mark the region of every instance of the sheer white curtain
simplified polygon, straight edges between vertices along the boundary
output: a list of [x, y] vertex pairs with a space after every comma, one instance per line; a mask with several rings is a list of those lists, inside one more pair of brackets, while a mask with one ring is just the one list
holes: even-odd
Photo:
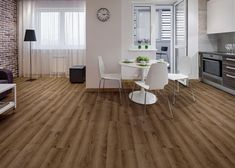
[[59, 76], [68, 75], [69, 69], [72, 65], [85, 65], [85, 54], [86, 48], [85, 33], [85, 0], [79, 0], [68, 1], [64, 0], [42, 0], [38, 1], [32, 0], [20, 0], [18, 5], [19, 17], [19, 60], [20, 76], [28, 76], [30, 67], [29, 62], [29, 42], [25, 42], [23, 41], [26, 29], [35, 29], [37, 40], [36, 42], [32, 42], [32, 72], [34, 76], [44, 76], [42, 75]]

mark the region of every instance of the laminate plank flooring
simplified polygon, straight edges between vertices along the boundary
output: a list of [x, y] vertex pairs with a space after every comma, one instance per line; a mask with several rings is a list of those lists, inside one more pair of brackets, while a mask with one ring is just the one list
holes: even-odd
[[[174, 115], [174, 119], [170, 119], [167, 103], [161, 94], [158, 95], [159, 101], [155, 104], [147, 107], [147, 111], [145, 114], [143, 106], [134, 103], [129, 101], [127, 95], [123, 95], [123, 104], [119, 103], [119, 94], [116, 92], [102, 93], [99, 97], [97, 93], [87, 92], [84, 84], [70, 84], [67, 78], [42, 78], [32, 82], [28, 82], [23, 78], [18, 78], [14, 81], [17, 83], [17, 94], [18, 106], [14, 114], [10, 112], [0, 116], [0, 168], [235, 168], [235, 97], [212, 87], [196, 81], [193, 84], [197, 101], [193, 102], [188, 88], [181, 87], [181, 92], [177, 96], [176, 103], [173, 107]], [[171, 86], [166, 86], [167, 93], [171, 93]], [[131, 83], [126, 83], [125, 88], [131, 87]], [[10, 95], [7, 99], [11, 99]]]

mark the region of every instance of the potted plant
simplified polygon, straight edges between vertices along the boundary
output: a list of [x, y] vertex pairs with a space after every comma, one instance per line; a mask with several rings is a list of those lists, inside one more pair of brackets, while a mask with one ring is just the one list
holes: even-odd
[[141, 45], [142, 41], [140, 40], [138, 40], [138, 49], [141, 49]]
[[144, 41], [145, 47], [145, 49], [148, 49], [149, 45], [149, 40], [145, 39]]
[[144, 62], [148, 63], [149, 61], [149, 57], [147, 56], [138, 56], [136, 59], [137, 62], [140, 63], [144, 61]]

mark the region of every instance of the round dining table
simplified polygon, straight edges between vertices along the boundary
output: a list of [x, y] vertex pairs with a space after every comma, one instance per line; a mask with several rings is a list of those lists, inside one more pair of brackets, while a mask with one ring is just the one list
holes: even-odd
[[[137, 61], [126, 61], [124, 60], [119, 62], [119, 64], [122, 66], [133, 68], [140, 69], [140, 73], [141, 81], [144, 82], [145, 80], [145, 71], [149, 69], [150, 68], [152, 64], [160, 62], [162, 62], [163, 61], [155, 60], [150, 60], [147, 64], [146, 66], [140, 65], [142, 64], [135, 62]], [[138, 91], [134, 91], [129, 94], [129, 98], [134, 102], [140, 104], [145, 104], [145, 92], [144, 88], [140, 88], [142, 89]], [[158, 99], [157, 98], [155, 94], [148, 92], [146, 92], [146, 104], [148, 105], [156, 103]], [[170, 65], [167, 62], [168, 66]], [[133, 93], [133, 97], [132, 95]]]

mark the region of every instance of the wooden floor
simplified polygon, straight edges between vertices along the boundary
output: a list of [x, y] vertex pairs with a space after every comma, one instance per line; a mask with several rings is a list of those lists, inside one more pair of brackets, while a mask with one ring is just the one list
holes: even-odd
[[181, 94], [177, 98], [176, 104], [173, 108], [175, 115], [175, 119], [170, 119], [167, 104], [159, 95], [159, 102], [152, 106], [148, 106], [147, 113], [143, 113], [143, 106], [132, 103], [128, 103], [128, 99], [120, 106], [118, 93], [103, 93], [98, 98], [96, 93], [90, 93], [85, 91], [85, 86], [76, 84], [72, 85], [64, 78], [43, 78], [30, 83], [22, 79], [16, 79], [18, 95], [18, 107], [14, 114], [6, 114], [0, 117], [0, 168], [43, 168], [47, 167], [62, 168], [235, 168], [235, 97], [225, 93], [207, 85], [197, 82], [194, 83], [195, 92], [197, 100], [194, 104], [190, 95], [189, 89], [183, 88]]

